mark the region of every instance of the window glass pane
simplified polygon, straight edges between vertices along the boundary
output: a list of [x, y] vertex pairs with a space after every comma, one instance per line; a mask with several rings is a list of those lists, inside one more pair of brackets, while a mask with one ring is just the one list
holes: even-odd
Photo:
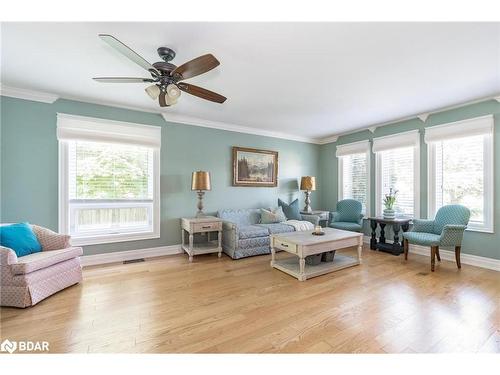
[[436, 176], [435, 180], [436, 202], [436, 210], [444, 205], [453, 204], [461, 204], [467, 207], [471, 210], [471, 222], [484, 223], [484, 150], [484, 135], [448, 140], [435, 143]]
[[127, 145], [79, 141], [70, 143], [70, 160], [71, 180], [70, 199], [152, 199], [152, 176], [153, 152], [150, 148]]
[[414, 147], [407, 147], [390, 150], [380, 152], [381, 172], [381, 187], [379, 199], [381, 206], [381, 211], [385, 208], [383, 202], [385, 195], [389, 193], [390, 189], [398, 190], [396, 202], [394, 206], [397, 215], [414, 216]]
[[366, 153], [361, 153], [344, 156], [342, 156], [342, 184], [343, 182], [342, 191], [342, 199], [354, 199], [360, 201], [363, 207], [363, 212], [366, 213], [367, 195], [368, 177], [367, 168], [368, 166]]
[[130, 145], [80, 141], [74, 141], [68, 143], [70, 233], [76, 237], [103, 234], [114, 234], [136, 232], [152, 232], [153, 192], [153, 164], [154, 150], [150, 148]]

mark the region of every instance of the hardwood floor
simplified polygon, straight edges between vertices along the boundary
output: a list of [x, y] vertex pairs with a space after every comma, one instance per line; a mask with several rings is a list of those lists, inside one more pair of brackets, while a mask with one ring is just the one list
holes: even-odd
[[[269, 266], [270, 256], [263, 256], [234, 261], [225, 256], [220, 259], [215, 255], [197, 256], [191, 265], [185, 255], [166, 257], [135, 264], [102, 266], [84, 269], [84, 283], [63, 291], [28, 309], [1, 308], [1, 339], [50, 341], [50, 352], [289, 352], [392, 353], [407, 352], [500, 352], [500, 273], [465, 265], [458, 271], [454, 263], [444, 261], [436, 265], [436, 272], [430, 273], [429, 258], [411, 254], [407, 263], [403, 258], [371, 251], [365, 246], [362, 265], [301, 282]], [[281, 252], [278, 257], [289, 256]]]

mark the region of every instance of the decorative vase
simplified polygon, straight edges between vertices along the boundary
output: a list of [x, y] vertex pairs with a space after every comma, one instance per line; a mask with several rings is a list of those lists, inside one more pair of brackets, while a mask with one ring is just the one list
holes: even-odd
[[395, 217], [395, 213], [394, 209], [387, 209], [387, 208], [383, 210], [383, 215], [384, 219], [394, 219]]

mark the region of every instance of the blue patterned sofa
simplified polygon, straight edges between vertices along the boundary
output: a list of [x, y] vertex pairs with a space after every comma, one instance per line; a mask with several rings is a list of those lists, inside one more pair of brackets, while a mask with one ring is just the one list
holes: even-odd
[[[261, 224], [261, 216], [260, 209], [225, 209], [218, 211], [217, 216], [223, 220], [223, 228], [222, 243], [223, 251], [233, 259], [238, 259], [246, 257], [264, 254], [270, 254], [270, 235], [279, 233], [292, 232], [296, 229], [292, 226], [283, 223], [267, 224]], [[315, 225], [319, 225], [319, 217], [314, 215], [302, 215], [302, 219], [310, 222]]]

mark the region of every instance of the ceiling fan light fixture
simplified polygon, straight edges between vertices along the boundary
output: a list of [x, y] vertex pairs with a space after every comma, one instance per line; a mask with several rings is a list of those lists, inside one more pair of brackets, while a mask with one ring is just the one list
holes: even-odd
[[152, 86], [148, 86], [145, 90], [149, 97], [154, 100], [158, 99], [158, 98], [160, 94], [160, 88], [156, 85], [150, 85]]
[[166, 91], [167, 95], [171, 100], [176, 101], [180, 97], [181, 93], [180, 89], [174, 84], [169, 84], [168, 86], [167, 84]]

